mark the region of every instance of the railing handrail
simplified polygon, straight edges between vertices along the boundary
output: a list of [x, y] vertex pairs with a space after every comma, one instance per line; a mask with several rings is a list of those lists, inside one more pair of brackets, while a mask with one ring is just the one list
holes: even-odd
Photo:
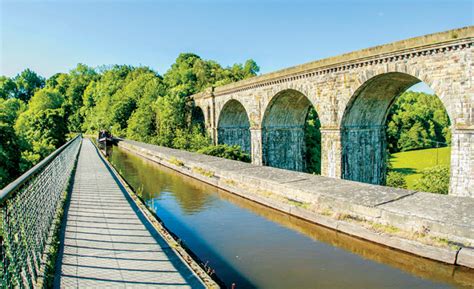
[[82, 135], [78, 134], [77, 136], [73, 138], [57, 149], [52, 153], [19, 177], [0, 190], [0, 205], [2, 204], [13, 195], [16, 190], [44, 167], [54, 160], [56, 156], [57, 156], [67, 147], [74, 141]]

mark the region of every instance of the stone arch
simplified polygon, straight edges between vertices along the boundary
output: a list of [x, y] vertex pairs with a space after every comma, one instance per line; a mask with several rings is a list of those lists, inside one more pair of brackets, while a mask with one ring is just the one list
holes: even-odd
[[205, 116], [203, 111], [201, 107], [197, 106], [193, 106], [191, 119], [193, 125], [197, 125], [203, 134], [205, 131], [206, 125]]
[[286, 89], [279, 92], [273, 96], [265, 110], [262, 122], [262, 156], [264, 165], [298, 171], [305, 171], [306, 162], [305, 161], [305, 137], [304, 132], [306, 119], [309, 111], [314, 106], [305, 94], [293, 89]]
[[[342, 123], [347, 110], [355, 100], [360, 92], [373, 81], [380, 77], [383, 77], [387, 75], [405, 75], [406, 77], [410, 77], [416, 81], [413, 85], [417, 83], [422, 82], [431, 88], [443, 104], [449, 117], [453, 124], [457, 122], [458, 115], [455, 107], [462, 104], [460, 99], [453, 99], [450, 94], [446, 94], [445, 84], [431, 75], [433, 71], [421, 69], [416, 65], [397, 65], [393, 63], [389, 63], [388, 65], [379, 65], [367, 70], [356, 72], [356, 80], [351, 87], [351, 94], [349, 99], [346, 103], [342, 102], [341, 103], [344, 113], [339, 113], [338, 122]], [[457, 85], [453, 85], [450, 89], [455, 94], [457, 94]], [[409, 85], [406, 89], [413, 86]], [[454, 81], [450, 78], [450, 82]]]
[[[408, 73], [396, 72], [387, 72], [372, 77], [367, 80], [357, 89], [348, 102], [342, 117], [341, 126], [342, 158], [342, 178], [362, 182], [376, 184], [381, 184], [385, 183], [387, 164], [387, 142], [385, 129], [387, 117], [391, 106], [399, 95], [415, 84], [423, 80]], [[445, 108], [450, 118], [449, 111], [445, 104]], [[443, 99], [439, 98], [444, 103]]]
[[218, 135], [217, 139], [219, 144], [238, 145], [247, 153], [251, 153], [250, 124], [249, 118], [245, 108], [240, 102], [234, 99], [231, 99], [225, 103], [219, 115], [218, 128]]

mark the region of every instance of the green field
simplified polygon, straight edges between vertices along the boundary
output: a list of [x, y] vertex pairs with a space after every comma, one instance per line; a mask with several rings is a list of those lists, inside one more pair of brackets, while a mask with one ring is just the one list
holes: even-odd
[[436, 148], [403, 152], [392, 154], [390, 161], [393, 170], [405, 174], [405, 178], [407, 183], [408, 189], [414, 189], [415, 182], [420, 178], [421, 174], [420, 175], [421, 170], [438, 165], [450, 165], [450, 157], [451, 147], [444, 147], [436, 149]]

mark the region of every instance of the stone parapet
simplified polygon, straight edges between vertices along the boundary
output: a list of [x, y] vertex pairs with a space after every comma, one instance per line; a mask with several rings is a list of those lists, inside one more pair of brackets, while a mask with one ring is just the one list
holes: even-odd
[[[280, 70], [237, 82], [214, 88], [214, 95], [218, 95], [230, 93], [246, 89], [251, 89], [260, 86], [271, 85], [275, 82], [289, 81], [300, 78], [311, 77], [313, 72], [326, 73], [349, 69], [372, 64], [376, 61], [387, 62], [401, 58], [408, 58], [419, 55], [423, 55], [441, 52], [445, 49], [451, 49], [460, 45], [471, 45], [474, 38], [474, 26], [471, 26], [462, 28], [421, 36], [395, 42], [364, 49], [299, 65]], [[207, 97], [211, 94], [205, 94]], [[199, 94], [199, 97], [204, 95]]]

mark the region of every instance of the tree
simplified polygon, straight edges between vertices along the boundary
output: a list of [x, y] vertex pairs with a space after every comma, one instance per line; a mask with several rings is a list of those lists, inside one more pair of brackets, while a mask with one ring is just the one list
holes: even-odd
[[24, 171], [48, 155], [65, 142], [68, 130], [65, 122], [64, 113], [62, 106], [64, 100], [60, 93], [51, 88], [45, 88], [36, 92], [31, 99], [27, 110], [20, 114], [15, 124], [15, 131], [19, 138], [22, 154], [20, 166], [20, 170]]
[[422, 176], [415, 185], [415, 188], [420, 191], [435, 193], [444, 194], [448, 194], [449, 188], [449, 183], [450, 171], [448, 166], [443, 165], [439, 165], [434, 167], [425, 169], [422, 172]]
[[387, 134], [388, 148], [391, 153], [403, 151], [449, 145], [451, 140], [450, 123], [447, 113], [441, 101], [437, 96], [424, 93], [408, 91], [402, 94], [391, 107], [387, 120]]
[[63, 105], [65, 116], [67, 120], [68, 128], [70, 131], [79, 132], [81, 131], [81, 126], [83, 122], [83, 116], [81, 113], [81, 108], [83, 105], [83, 94], [89, 83], [96, 79], [98, 76], [95, 70], [83, 64], [79, 64], [67, 74], [65, 73], [59, 73], [54, 75], [45, 82], [47, 87], [55, 88], [64, 97], [65, 101]]
[[[19, 110], [19, 116], [9, 123], [10, 131], [5, 130], [2, 142], [15, 138], [21, 152], [19, 172], [27, 169], [65, 142], [65, 137], [68, 132], [86, 131], [94, 134], [100, 129], [110, 129], [114, 135], [125, 136], [131, 139], [195, 151], [209, 146], [211, 142], [201, 122], [203, 118], [202, 112], [198, 120], [193, 119], [193, 107], [189, 96], [209, 87], [216, 86], [254, 76], [258, 73], [259, 69], [254, 60], [247, 60], [244, 65], [238, 64], [224, 68], [215, 61], [202, 59], [197, 54], [185, 53], [179, 55], [175, 62], [163, 77], [147, 67], [134, 67], [126, 65], [103, 66], [94, 69], [83, 64], [79, 64], [67, 73], [58, 73], [45, 80], [32, 71], [27, 69], [12, 79], [5, 77], [0, 78], [0, 99], [19, 98], [28, 103], [28, 108]], [[223, 151], [232, 154], [234, 148]]]
[[12, 98], [6, 100], [1, 98], [0, 99], [0, 188], [5, 186], [20, 174], [20, 168], [18, 160], [20, 159], [21, 153], [19, 143], [14, 129], [14, 125], [18, 116], [25, 108], [24, 103], [20, 100]]
[[207, 147], [211, 145], [211, 140], [201, 129], [200, 125], [194, 125], [188, 130], [182, 129], [178, 129], [173, 140], [173, 147], [179, 149], [187, 150], [192, 151], [197, 151], [203, 148]]
[[[112, 129], [115, 134], [119, 134], [125, 136], [128, 126], [128, 122], [134, 111], [140, 107], [140, 109], [148, 111], [150, 109], [143, 107], [152, 105], [155, 100], [161, 95], [165, 93], [164, 86], [161, 77], [153, 71], [145, 67], [134, 68], [126, 78], [124, 86], [117, 91], [111, 98], [113, 103], [112, 116]], [[155, 117], [145, 120], [146, 122], [155, 121]]]
[[15, 97], [25, 102], [28, 102], [35, 92], [40, 88], [44, 87], [45, 83], [45, 79], [37, 74], [33, 71], [29, 69], [26, 69], [16, 76], [13, 79], [17, 87], [17, 89]]
[[111, 67], [102, 67], [97, 70], [99, 74], [98, 78], [90, 82], [83, 94], [83, 107], [81, 107], [80, 112], [83, 120], [82, 125], [82, 129], [89, 132], [96, 132], [101, 129], [109, 129], [113, 124], [110, 112], [110, 108], [113, 104], [112, 97], [115, 93], [125, 85], [126, 78], [133, 69], [132, 67], [125, 65], [115, 65]]
[[[193, 108], [192, 103], [189, 99], [189, 96], [212, 86], [217, 86], [255, 76], [259, 69], [254, 60], [248, 60], [243, 67], [241, 64], [236, 64], [229, 68], [224, 68], [215, 61], [204, 60], [195, 54], [189, 53], [181, 53], [176, 60], [176, 61], [164, 75], [163, 81], [167, 87], [166, 97], [157, 101], [157, 135], [158, 143], [162, 145], [169, 146], [173, 146], [173, 140], [178, 129], [183, 130], [181, 133], [190, 133], [193, 123], [192, 118]], [[179, 139], [175, 143], [182, 143], [183, 136], [179, 135]]]
[[128, 139], [136, 140], [137, 141], [151, 143], [156, 137], [156, 115], [154, 106], [152, 102], [151, 103], [140, 105], [132, 114], [128, 121], [127, 131], [126, 135]]
[[17, 87], [15, 82], [10, 78], [4, 76], [0, 76], [0, 98], [6, 99], [8, 98], [12, 98], [16, 97], [17, 93]]
[[157, 144], [165, 146], [172, 147], [173, 141], [176, 135], [176, 131], [180, 129], [184, 129], [186, 125], [185, 122], [185, 107], [186, 99], [175, 95], [168, 95], [163, 97], [158, 98], [156, 104], [156, 110]]

